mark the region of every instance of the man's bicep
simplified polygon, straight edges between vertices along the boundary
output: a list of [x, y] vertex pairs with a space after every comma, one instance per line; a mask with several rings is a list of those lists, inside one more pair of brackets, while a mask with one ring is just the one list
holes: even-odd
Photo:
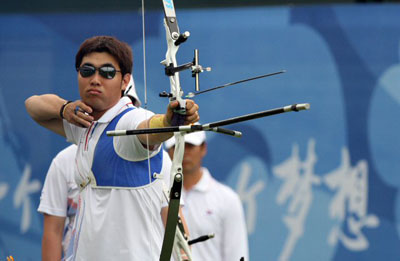
[[44, 233], [59, 234], [61, 235], [61, 239], [63, 233], [65, 222], [66, 217], [55, 216], [46, 214], [44, 214]]
[[66, 137], [66, 136], [63, 125], [63, 121], [60, 119], [51, 119], [53, 120], [41, 121], [37, 120], [36, 122], [42, 126], [64, 137]]
[[44, 227], [42, 243], [42, 260], [45, 261], [61, 260], [62, 252], [62, 246], [63, 232], [65, 220], [65, 217], [61, 217], [44, 214]]

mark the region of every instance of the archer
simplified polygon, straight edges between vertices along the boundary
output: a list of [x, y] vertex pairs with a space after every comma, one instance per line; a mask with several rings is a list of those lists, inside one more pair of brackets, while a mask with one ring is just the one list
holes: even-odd
[[[155, 114], [144, 109], [133, 106], [128, 97], [121, 97], [129, 82], [132, 70], [132, 50], [127, 44], [115, 38], [106, 36], [98, 36], [85, 40], [77, 53], [75, 65], [77, 72], [79, 91], [82, 100], [67, 101], [54, 94], [35, 95], [27, 99], [25, 103], [28, 112], [35, 121], [44, 127], [66, 138], [69, 142], [77, 144], [76, 164], [77, 172], [75, 179], [80, 188], [80, 202], [74, 227], [74, 246], [72, 257], [76, 260], [158, 260], [164, 231], [161, 215], [165, 222], [167, 202], [162, 191], [162, 182], [152, 173], [160, 173], [162, 165], [162, 153], [160, 144], [172, 136], [172, 133], [166, 133], [108, 138], [105, 134], [107, 130], [155, 128], [169, 127], [172, 121], [173, 111], [178, 105], [177, 101], [170, 102], [165, 114]], [[184, 125], [199, 121], [198, 106], [191, 100], [186, 100], [186, 113], [184, 117]], [[151, 170], [147, 169], [149, 160]], [[168, 177], [164, 182], [169, 183]]]

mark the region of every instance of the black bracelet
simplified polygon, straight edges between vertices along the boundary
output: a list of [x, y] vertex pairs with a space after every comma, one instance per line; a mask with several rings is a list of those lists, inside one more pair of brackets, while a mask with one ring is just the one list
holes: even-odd
[[64, 112], [66, 105], [69, 105], [67, 104], [74, 102], [72, 101], [66, 101], [62, 106], [60, 109], [60, 113], [59, 111], [60, 117], [62, 119], [64, 119]]

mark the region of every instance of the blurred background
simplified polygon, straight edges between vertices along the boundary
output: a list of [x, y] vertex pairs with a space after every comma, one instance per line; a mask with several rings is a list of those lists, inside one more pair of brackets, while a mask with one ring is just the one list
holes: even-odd
[[[180, 47], [177, 58], [180, 64], [192, 61], [194, 48], [199, 49], [201, 65], [212, 67], [212, 71], [201, 74], [201, 90], [250, 77], [283, 70], [287, 73], [203, 94], [194, 98], [200, 106], [201, 119], [204, 123], [296, 103], [311, 103], [311, 110], [274, 116], [229, 126], [244, 133], [240, 139], [207, 132], [208, 152], [204, 163], [215, 177], [238, 192], [242, 200], [246, 216], [251, 260], [399, 260], [400, 206], [399, 198], [400, 178], [400, 141], [398, 135], [400, 131], [400, 4], [393, 1], [268, 1], [262, 0], [200, 1], [176, 0], [175, 5], [180, 29], [191, 33], [189, 40]], [[144, 104], [144, 82], [141, 1], [16, 1], [4, 0], [0, 8], [0, 260], [11, 254], [15, 260], [40, 260], [43, 216], [36, 211], [45, 176], [52, 158], [67, 145], [65, 139], [44, 129], [31, 120], [24, 107], [24, 100], [34, 94], [55, 93], [68, 100], [79, 99], [74, 61], [76, 51], [84, 39], [96, 35], [113, 35], [130, 44], [134, 51], [134, 77], [139, 96]], [[160, 62], [165, 57], [166, 45], [161, 1], [146, 1], [146, 18], [147, 108], [158, 113], [164, 112], [168, 100], [158, 97], [158, 93], [169, 89], [169, 81]], [[181, 72], [181, 81], [185, 93], [194, 92], [194, 81], [189, 72]]]

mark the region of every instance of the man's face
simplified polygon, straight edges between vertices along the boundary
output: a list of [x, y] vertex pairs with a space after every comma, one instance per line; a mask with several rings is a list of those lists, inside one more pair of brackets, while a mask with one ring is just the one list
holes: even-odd
[[[206, 143], [205, 143], [201, 145], [197, 146], [187, 143], [185, 143], [185, 149], [184, 156], [182, 164], [183, 170], [183, 174], [185, 175], [189, 175], [198, 171], [202, 166], [202, 160], [206, 154], [207, 152], [207, 147]], [[168, 152], [171, 158], [173, 158], [174, 148], [173, 146]]]
[[[129, 73], [124, 76], [119, 72], [116, 73], [112, 79], [108, 79], [100, 75], [98, 69], [97, 69], [95, 73], [88, 77], [82, 77], [78, 71], [78, 82], [80, 95], [83, 102], [92, 108], [94, 112], [101, 115], [116, 104], [121, 99], [121, 91], [124, 90], [129, 82], [130, 77]], [[94, 52], [84, 56], [80, 66], [87, 65], [97, 68], [104, 66], [113, 66], [118, 72], [120, 68], [115, 58], [106, 52], [97, 53], [99, 52]]]

